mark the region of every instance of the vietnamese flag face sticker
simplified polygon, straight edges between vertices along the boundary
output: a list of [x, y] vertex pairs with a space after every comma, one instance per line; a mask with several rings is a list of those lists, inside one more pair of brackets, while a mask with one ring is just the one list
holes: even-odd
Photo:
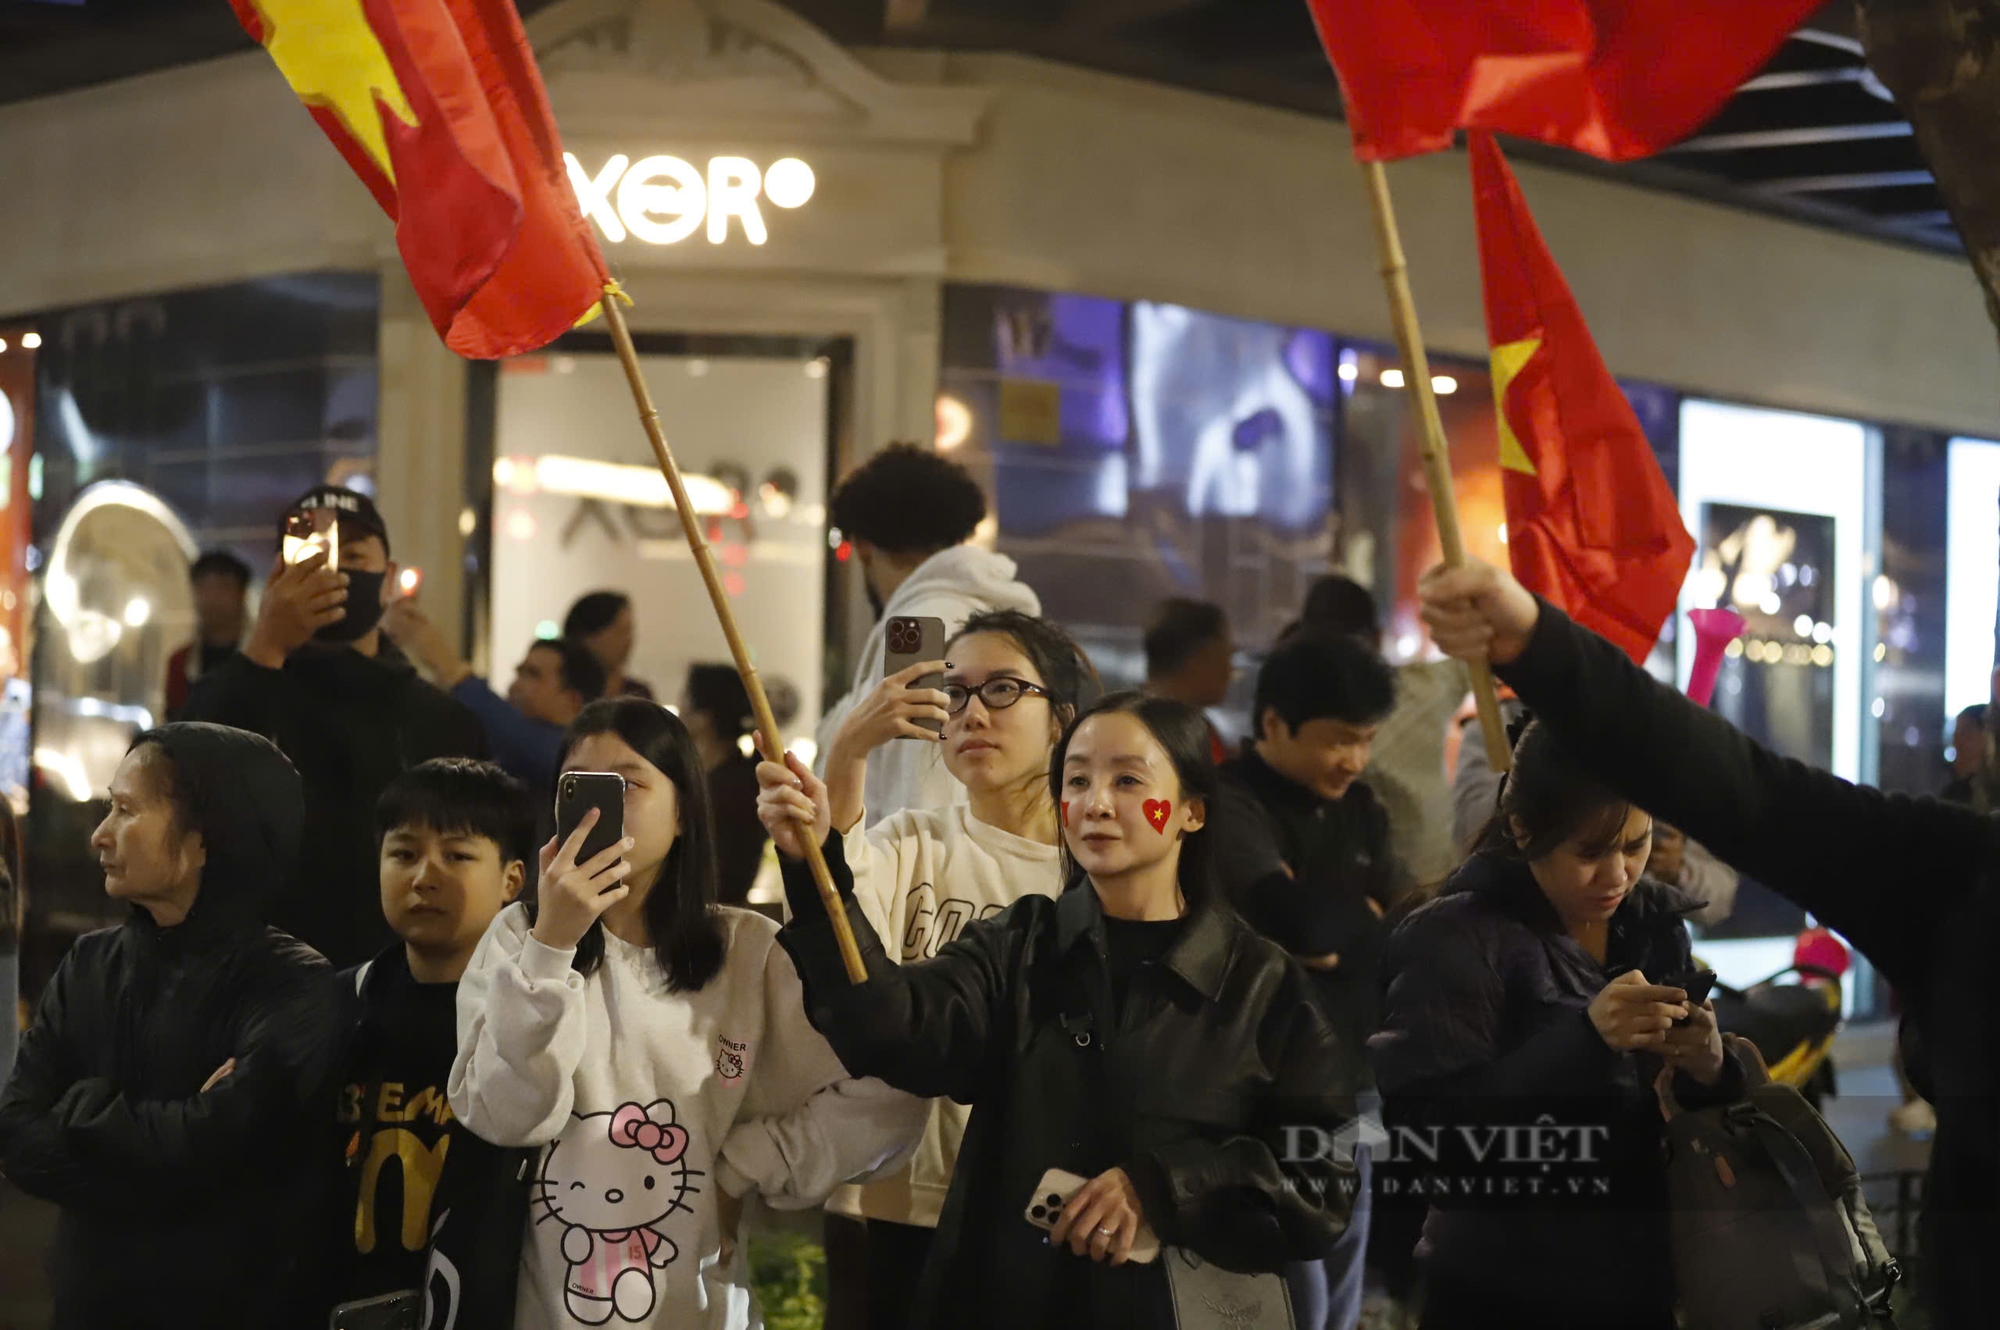
[[1063, 800], [1060, 805], [1062, 826], [1067, 827], [1069, 820], [1069, 809], [1070, 805], [1069, 801]]
[[1163, 834], [1165, 833], [1172, 808], [1171, 802], [1166, 800], [1150, 799], [1143, 804], [1142, 810], [1146, 819], [1156, 832]]

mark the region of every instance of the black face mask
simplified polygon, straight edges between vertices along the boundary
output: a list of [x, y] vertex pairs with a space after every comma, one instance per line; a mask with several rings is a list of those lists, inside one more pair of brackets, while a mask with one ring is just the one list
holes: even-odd
[[368, 572], [349, 569], [344, 571], [348, 579], [347, 598], [344, 617], [320, 629], [315, 635], [316, 640], [337, 643], [350, 643], [365, 635], [377, 626], [383, 614], [381, 595], [387, 572]]

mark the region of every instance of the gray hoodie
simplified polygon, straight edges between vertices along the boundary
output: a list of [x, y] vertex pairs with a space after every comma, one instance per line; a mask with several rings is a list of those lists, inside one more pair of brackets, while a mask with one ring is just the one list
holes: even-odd
[[[1039, 616], [1041, 604], [1035, 592], [1017, 579], [1014, 561], [977, 545], [962, 544], [939, 552], [917, 567], [888, 600], [883, 616], [938, 617], [945, 623], [947, 635], [955, 633], [974, 613], [990, 610], [1013, 610]], [[868, 826], [899, 810], [943, 808], [962, 799], [962, 790], [944, 766], [937, 746], [901, 739], [879, 747], [869, 756], [864, 795]], [[849, 693], [828, 709], [816, 735], [822, 772], [824, 756], [849, 712], [881, 681], [884, 664], [884, 637], [879, 626], [869, 633]]]

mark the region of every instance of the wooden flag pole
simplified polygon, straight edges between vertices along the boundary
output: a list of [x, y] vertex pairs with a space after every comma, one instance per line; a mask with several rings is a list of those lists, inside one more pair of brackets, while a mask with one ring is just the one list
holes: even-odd
[[[1450, 467], [1448, 448], [1436, 400], [1383, 164], [1371, 161], [1361, 163], [1371, 203], [1383, 278], [1407, 386], [1416, 405], [1420, 426], [1420, 451], [1445, 564], [1454, 568], [1464, 566], [1466, 557]], [[1470, 663], [1473, 694], [1489, 760], [1494, 771], [1506, 772], [1512, 763], [1492, 672], [1484, 661]]]
[[[656, 461], [670, 488], [684, 531], [750, 701], [766, 754], [774, 758], [786, 750], [783, 739], [754, 664], [736, 622], [699, 517], [691, 503], [643, 377], [631, 336], [616, 295], [607, 292], [600, 304]], [[866, 972], [847, 916], [818, 843], [806, 835], [806, 859], [826, 909], [850, 980], [858, 984], [865, 980]]]

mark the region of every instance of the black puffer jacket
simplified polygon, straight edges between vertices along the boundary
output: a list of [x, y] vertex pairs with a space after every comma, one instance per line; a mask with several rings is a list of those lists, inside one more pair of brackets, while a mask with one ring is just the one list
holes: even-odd
[[[153, 1326], [294, 1324], [282, 1301], [304, 1214], [307, 1150], [324, 1136], [327, 1057], [334, 1041], [337, 1004], [332, 971], [314, 951], [261, 923], [267, 898], [296, 856], [302, 812], [299, 777], [275, 747], [253, 735], [209, 725], [180, 725], [158, 732], [189, 795], [207, 855], [199, 894], [184, 923], [163, 930], [136, 906], [125, 924], [79, 938], [49, 983], [0, 1101], [0, 1171], [24, 1190], [62, 1207], [50, 1268], [58, 1330], [142, 1330]], [[201, 1086], [231, 1057], [237, 1069], [210, 1091]]]
[[1141, 969], [1121, 1010], [1112, 1012], [1103, 914], [1087, 881], [1053, 899], [1030, 894], [993, 918], [972, 923], [931, 961], [897, 967], [854, 902], [841, 840], [835, 833], [825, 848], [870, 976], [861, 986], [847, 980], [824, 908], [802, 863], [784, 863], [793, 920], [780, 935], [805, 984], [808, 1015], [854, 1075], [872, 1075], [913, 1094], [950, 1097], [973, 1108], [917, 1300], [919, 1330], [1005, 1330], [1058, 1325], [1114, 1330], [1173, 1325], [1161, 1264], [1104, 1266], [1052, 1248], [1023, 1215], [1044, 1172], [1055, 1167], [1089, 1178], [1122, 1166], [1158, 1236], [1232, 1270], [1277, 1271], [1287, 1262], [1323, 1257], [1344, 1229], [1352, 1202], [1353, 1164], [1317, 1148], [1353, 1117], [1346, 1065], [1300, 967], [1223, 907], [1198, 908], [1161, 962]]
[[[1396, 1147], [1378, 1185], [1431, 1198], [1423, 1248], [1426, 1278], [1484, 1306], [1493, 1323], [1563, 1328], [1670, 1326], [1674, 1299], [1667, 1221], [1661, 1111], [1651, 1084], [1662, 1064], [1654, 1057], [1613, 1051], [1587, 1016], [1588, 1004], [1613, 976], [1636, 967], [1650, 983], [1686, 972], [1692, 964], [1685, 916], [1700, 904], [1673, 888], [1642, 879], [1611, 919], [1606, 962], [1601, 965], [1565, 932], [1526, 864], [1480, 854], [1455, 873], [1441, 894], [1396, 927], [1385, 956], [1383, 1020], [1368, 1046]], [[1741, 1097], [1744, 1074], [1731, 1056], [1719, 1085], [1706, 1089], [1679, 1075], [1674, 1088], [1682, 1103], [1695, 1108]], [[1503, 1133], [1538, 1126], [1555, 1129], [1531, 1139]]]
[[468, 707], [424, 681], [394, 645], [384, 640], [377, 656], [370, 658], [350, 648], [313, 644], [293, 654], [283, 670], [269, 670], [236, 655], [198, 685], [187, 710], [187, 718], [241, 728], [272, 739], [297, 768], [304, 785], [306, 808], [299, 871], [286, 889], [271, 894], [265, 921], [309, 943], [337, 966], [359, 965], [395, 941], [381, 910], [376, 889], [378, 871], [373, 819], [379, 795], [398, 774], [435, 757], [481, 757], [488, 751], [482, 725]]
[[1546, 604], [1522, 657], [1499, 671], [1576, 759], [1600, 779], [1700, 841], [1719, 858], [1786, 896], [1853, 943], [1895, 987], [1914, 1038], [1921, 1044], [1938, 1121], [1920, 1226], [1923, 1257], [1917, 1267], [1935, 1325], [1951, 1330], [1991, 1323], [1995, 1253], [2000, 1251], [2000, 1001], [1994, 989], [1993, 939], [2000, 934], [2000, 819], [1932, 799], [1887, 795], [1776, 755], [1636, 667], [1615, 647]]

